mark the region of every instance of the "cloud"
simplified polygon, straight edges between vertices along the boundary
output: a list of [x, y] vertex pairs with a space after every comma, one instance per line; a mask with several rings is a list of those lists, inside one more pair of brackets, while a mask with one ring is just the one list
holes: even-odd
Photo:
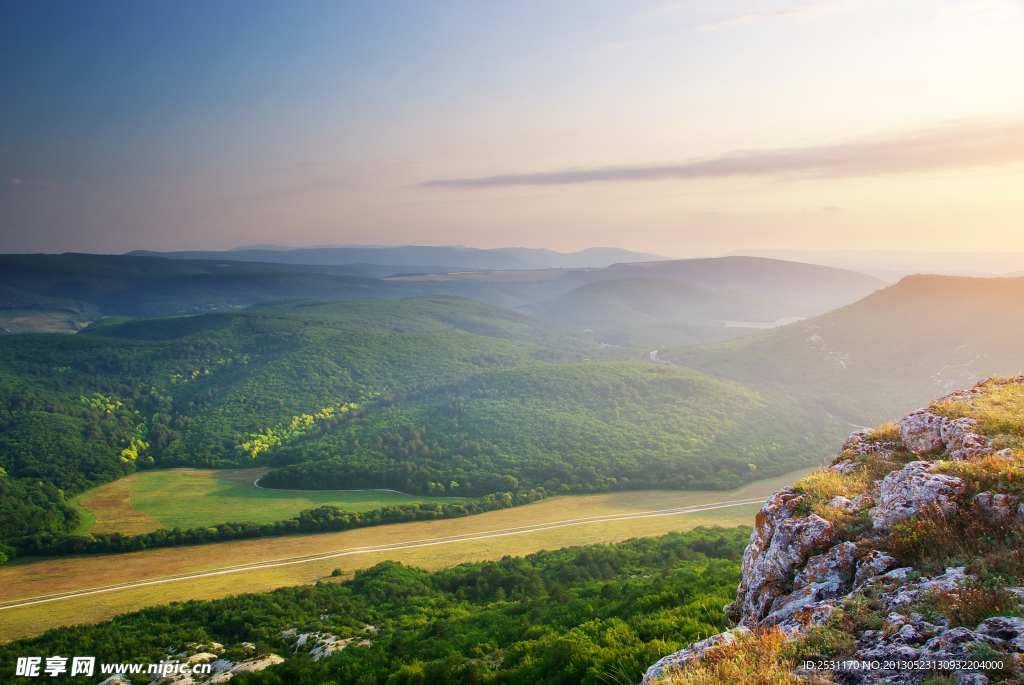
[[699, 26], [698, 30], [707, 31], [759, 21], [798, 19], [813, 16], [836, 13], [852, 9], [853, 3], [849, 2], [834, 2], [832, 3], [820, 3], [792, 8], [765, 12], [745, 14]]
[[1024, 162], [1024, 120], [1010, 123], [948, 125], [927, 130], [820, 146], [766, 150], [741, 151], [715, 158], [672, 164], [620, 166], [428, 181], [421, 185], [428, 187], [459, 188], [485, 188], [530, 185], [555, 185], [600, 182], [613, 182], [732, 177], [737, 176], [776, 176], [810, 178], [832, 178], [930, 172], [960, 168], [1003, 165]]
[[1021, 16], [1021, 5], [1013, 0], [991, 0], [986, 2], [950, 6], [940, 9], [936, 15], [936, 22], [941, 23], [949, 23], [956, 24], [966, 21], [981, 19], [993, 19], [1000, 20]]

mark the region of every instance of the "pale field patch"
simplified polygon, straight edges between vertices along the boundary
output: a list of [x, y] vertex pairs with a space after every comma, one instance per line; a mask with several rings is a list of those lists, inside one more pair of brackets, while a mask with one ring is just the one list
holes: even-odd
[[269, 468], [227, 470], [185, 469], [142, 471], [87, 491], [74, 501], [76, 508], [88, 514], [76, 533], [106, 533], [121, 532], [129, 535], [153, 531], [162, 527], [167, 529], [204, 527], [230, 522], [246, 522], [269, 523], [294, 517], [304, 510], [330, 504], [352, 511], [367, 511], [393, 504], [404, 504], [427, 501], [456, 502], [456, 498], [413, 496], [381, 491], [341, 492], [280, 491], [260, 489], [253, 485]]

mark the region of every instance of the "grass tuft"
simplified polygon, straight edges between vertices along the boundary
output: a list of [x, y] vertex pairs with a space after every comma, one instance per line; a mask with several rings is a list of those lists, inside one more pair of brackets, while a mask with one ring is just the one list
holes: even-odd
[[996, 580], [988, 582], [971, 581], [963, 584], [953, 591], [936, 591], [926, 594], [921, 603], [924, 607], [930, 607], [944, 615], [949, 622], [950, 627], [966, 627], [974, 630], [985, 619], [995, 616], [1022, 616], [1019, 604], [1020, 599], [1013, 593], [1007, 590], [1004, 582]]
[[784, 634], [776, 629], [739, 637], [735, 643], [714, 650], [695, 663], [663, 680], [663, 685], [719, 685], [723, 683], [738, 685], [795, 685], [809, 682], [797, 678], [792, 672], [796, 666], [796, 657]]

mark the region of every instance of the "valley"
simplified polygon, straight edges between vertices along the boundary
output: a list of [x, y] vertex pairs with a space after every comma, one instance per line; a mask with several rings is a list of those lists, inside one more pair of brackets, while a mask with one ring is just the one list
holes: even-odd
[[[449, 521], [406, 523], [344, 532], [143, 551], [116, 555], [94, 555], [48, 559], [24, 559], [0, 569], [0, 641], [36, 634], [53, 626], [99, 621], [146, 606], [193, 599], [210, 599], [245, 592], [261, 592], [283, 586], [330, 580], [332, 570], [341, 567], [344, 577], [388, 559], [432, 570], [464, 563], [530, 554], [539, 550], [617, 541], [707, 526], [750, 525], [766, 494], [807, 474], [806, 470], [766, 480], [729, 492], [685, 492], [645, 491], [584, 496], [566, 496], [526, 506]], [[126, 589], [12, 608], [4, 608], [57, 594], [76, 594], [125, 582], [135, 585]], [[387, 545], [395, 549], [336, 556], [339, 550]], [[308, 558], [308, 562], [259, 568], [273, 561], [297, 557]], [[144, 584], [179, 574], [190, 578], [185, 582]], [[242, 566], [251, 570], [202, 576], [232, 566]], [[510, 529], [522, 529], [520, 534], [482, 537]], [[463, 538], [443, 544], [421, 544], [447, 537]], [[693, 512], [668, 513], [664, 510], [694, 508]]]

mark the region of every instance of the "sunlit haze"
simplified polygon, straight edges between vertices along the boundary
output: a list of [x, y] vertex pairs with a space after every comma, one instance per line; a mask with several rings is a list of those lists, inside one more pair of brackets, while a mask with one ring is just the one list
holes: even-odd
[[1024, 5], [1021, 0], [941, 1], [908, 0], [611, 2], [599, 1], [472, 3], [45, 2], [18, 0], [0, 6], [0, 252], [225, 249], [246, 243], [522, 246], [570, 251], [600, 244], [678, 257], [720, 255], [737, 249], [1024, 251]]

